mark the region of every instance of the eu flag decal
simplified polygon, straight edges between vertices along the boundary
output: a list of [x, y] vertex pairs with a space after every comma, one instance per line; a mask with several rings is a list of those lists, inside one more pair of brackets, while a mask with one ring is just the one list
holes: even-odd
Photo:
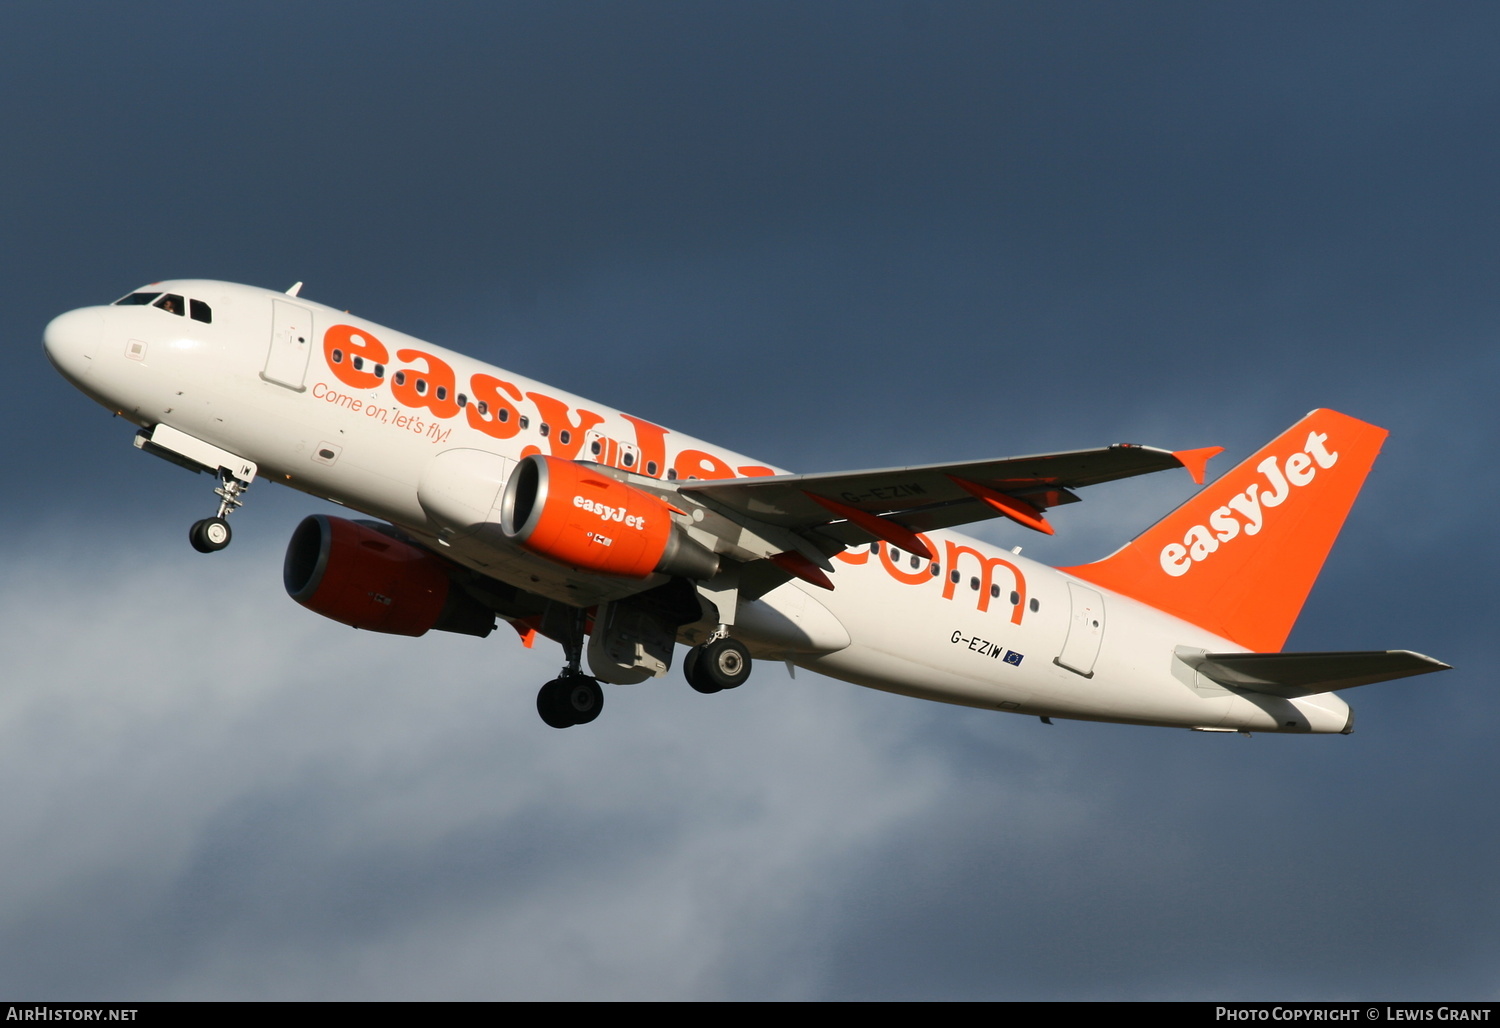
[[1011, 650], [1007, 650], [1003, 658], [1004, 662], [1015, 666], [1019, 666], [1023, 659], [1023, 655], [1017, 652]]

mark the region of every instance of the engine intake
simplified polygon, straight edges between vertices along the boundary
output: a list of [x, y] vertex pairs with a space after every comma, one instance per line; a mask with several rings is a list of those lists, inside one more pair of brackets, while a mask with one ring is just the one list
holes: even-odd
[[484, 637], [494, 628], [494, 613], [451, 582], [448, 565], [433, 554], [382, 531], [372, 524], [313, 514], [300, 523], [290, 540], [283, 567], [284, 585], [289, 595], [303, 606], [323, 616], [358, 629], [416, 637], [432, 629]]
[[711, 578], [718, 568], [718, 556], [691, 539], [672, 521], [670, 506], [662, 499], [577, 462], [535, 454], [521, 461], [508, 480], [501, 501], [501, 527], [506, 536], [529, 551], [575, 569], [642, 580], [654, 573], [698, 579]]

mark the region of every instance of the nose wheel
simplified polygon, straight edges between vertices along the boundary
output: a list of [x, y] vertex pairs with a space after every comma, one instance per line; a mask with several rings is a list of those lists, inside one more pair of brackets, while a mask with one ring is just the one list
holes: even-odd
[[220, 499], [219, 509], [215, 516], [195, 522], [190, 529], [189, 540], [194, 549], [201, 553], [217, 552], [228, 546], [232, 539], [232, 532], [227, 520], [228, 515], [243, 504], [241, 497], [250, 484], [224, 469], [220, 469], [220, 485], [214, 492]]
[[189, 531], [189, 540], [194, 549], [201, 553], [215, 552], [228, 546], [232, 538], [232, 532], [226, 519], [222, 517], [212, 517], [195, 522]]

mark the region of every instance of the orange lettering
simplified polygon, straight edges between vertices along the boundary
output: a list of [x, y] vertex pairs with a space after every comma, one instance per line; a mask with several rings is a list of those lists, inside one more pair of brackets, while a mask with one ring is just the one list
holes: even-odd
[[374, 366], [388, 363], [388, 350], [373, 334], [339, 323], [327, 329], [324, 338], [325, 361], [332, 372], [346, 385], [359, 389], [375, 389], [383, 379], [373, 371]]
[[850, 548], [832, 556], [837, 560], [854, 565], [862, 565], [868, 562], [871, 551], [870, 547], [860, 546], [856, 548]]
[[704, 479], [723, 479], [736, 477], [733, 468], [721, 459], [701, 450], [685, 449], [678, 454], [674, 467], [678, 480], [691, 478]]
[[454, 394], [455, 380], [453, 371], [446, 363], [431, 355], [412, 349], [403, 349], [396, 352], [397, 360], [406, 363], [421, 359], [426, 365], [426, 371], [417, 371], [407, 367], [392, 377], [391, 391], [397, 401], [408, 407], [427, 407], [438, 418], [450, 418], [456, 415], [459, 408]]
[[636, 434], [636, 443], [641, 455], [640, 466], [634, 470], [652, 477], [660, 477], [665, 474], [665, 438], [668, 430], [654, 424], [627, 414], [621, 414], [623, 418], [634, 426]]
[[[906, 571], [898, 567], [891, 555], [893, 548], [884, 543], [879, 543], [879, 554], [886, 571], [897, 580], [906, 584], [921, 584], [930, 580], [933, 576], [931, 570], [931, 562], [918, 557], [920, 570]], [[918, 533], [917, 537], [928, 547], [929, 551], [936, 552], [936, 547], [925, 534]]]
[[543, 422], [549, 426], [548, 439], [553, 456], [571, 460], [575, 457], [581, 447], [585, 433], [594, 426], [603, 422], [603, 416], [581, 409], [577, 410], [577, 422], [570, 420], [569, 407], [560, 401], [541, 393], [532, 392], [525, 394], [535, 402]]
[[774, 470], [766, 466], [754, 465], [739, 466], [738, 472], [741, 477], [755, 477], [774, 476], [779, 473]]
[[990, 600], [993, 570], [995, 566], [1002, 566], [1009, 570], [1012, 576], [1016, 600], [1010, 620], [1017, 625], [1021, 624], [1026, 598], [1026, 588], [1024, 576], [1015, 565], [999, 557], [986, 557], [975, 549], [946, 541], [946, 560], [950, 573], [944, 584], [943, 595], [944, 599], [952, 599], [957, 585], [952, 576], [957, 570], [959, 555], [970, 554], [979, 561], [982, 567], [978, 610], [987, 611]]
[[[521, 391], [512, 384], [488, 375], [476, 374], [471, 377], [471, 389], [474, 394], [466, 408], [466, 418], [470, 426], [495, 438], [504, 439], [514, 437], [520, 430], [520, 412], [500, 391], [504, 390], [515, 400], [521, 399]], [[486, 409], [482, 415], [479, 409], [482, 403]]]

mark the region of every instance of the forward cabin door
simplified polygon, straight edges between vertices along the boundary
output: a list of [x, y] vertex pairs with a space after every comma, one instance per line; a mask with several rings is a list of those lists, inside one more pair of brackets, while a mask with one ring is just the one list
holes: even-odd
[[307, 309], [280, 299], [273, 299], [273, 330], [267, 361], [261, 376], [265, 380], [300, 392], [305, 389], [305, 378], [312, 347], [312, 313]]
[[1086, 677], [1092, 677], [1095, 662], [1101, 646], [1105, 623], [1103, 597], [1099, 592], [1070, 580], [1069, 587], [1071, 609], [1068, 633], [1059, 656], [1055, 659], [1056, 663]]

